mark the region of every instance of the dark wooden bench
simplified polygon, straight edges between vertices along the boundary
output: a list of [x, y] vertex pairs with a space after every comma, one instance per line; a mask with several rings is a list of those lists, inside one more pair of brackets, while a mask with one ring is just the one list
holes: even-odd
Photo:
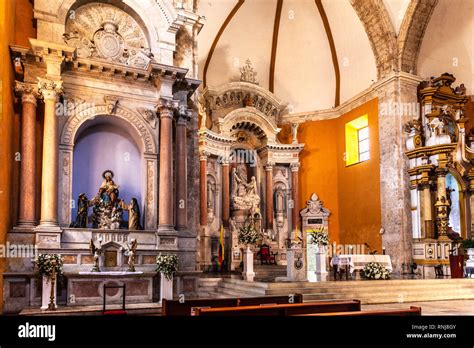
[[421, 316], [421, 307], [410, 306], [410, 309], [394, 310], [380, 310], [352, 312], [340, 312], [322, 313], [318, 313], [302, 314], [299, 316]]
[[188, 316], [192, 315], [192, 308], [197, 307], [202, 307], [200, 308], [208, 307], [215, 308], [224, 307], [251, 306], [266, 304], [288, 304], [291, 299], [295, 303], [303, 303], [303, 296], [300, 294], [293, 294], [290, 300], [290, 296], [273, 296], [261, 297], [239, 298], [206, 299], [185, 300], [182, 304], [179, 300], [169, 300], [163, 299], [162, 304], [162, 316]]
[[259, 306], [246, 306], [232, 307], [210, 308], [194, 308], [194, 315], [199, 316], [289, 316], [302, 314], [317, 313], [348, 312], [357, 311], [361, 311], [361, 304], [359, 300], [352, 300], [348, 301], [325, 301], [301, 303], [289, 304], [263, 304]]

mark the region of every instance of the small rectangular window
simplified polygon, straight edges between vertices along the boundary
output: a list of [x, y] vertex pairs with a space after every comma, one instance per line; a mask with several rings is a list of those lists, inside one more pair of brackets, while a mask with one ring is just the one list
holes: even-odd
[[370, 151], [369, 134], [369, 130], [368, 126], [365, 127], [358, 130], [358, 142], [359, 158], [359, 162], [365, 161], [369, 159], [370, 159]]
[[365, 161], [370, 160], [370, 138], [368, 122], [368, 115], [364, 115], [345, 124], [345, 148], [346, 146], [345, 158], [346, 166], [348, 166]]

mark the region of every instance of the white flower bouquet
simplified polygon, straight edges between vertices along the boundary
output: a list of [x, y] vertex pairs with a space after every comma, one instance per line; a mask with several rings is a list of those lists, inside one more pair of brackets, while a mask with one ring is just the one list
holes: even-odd
[[310, 243], [313, 244], [320, 246], [327, 246], [329, 243], [329, 239], [327, 231], [326, 233], [323, 227], [319, 229], [307, 230], [307, 233], [309, 233], [311, 237], [311, 239]]
[[59, 254], [39, 254], [33, 262], [40, 276], [50, 277], [54, 274], [58, 277], [62, 276], [63, 261], [63, 257]]
[[173, 275], [177, 272], [178, 268], [178, 256], [173, 254], [171, 255], [165, 255], [159, 254], [156, 258], [156, 263], [157, 265], [156, 272], [162, 273], [170, 280], [172, 279]]
[[385, 280], [390, 278], [391, 272], [390, 270], [389, 270], [381, 264], [376, 262], [369, 262], [364, 268], [362, 272], [362, 274], [366, 279], [379, 280]]
[[238, 234], [238, 242], [243, 245], [255, 245], [258, 243], [259, 239], [259, 234], [257, 230], [251, 225], [247, 225], [240, 228]]

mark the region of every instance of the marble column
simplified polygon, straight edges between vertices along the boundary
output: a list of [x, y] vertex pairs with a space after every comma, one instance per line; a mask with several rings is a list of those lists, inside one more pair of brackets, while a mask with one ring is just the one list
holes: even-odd
[[299, 168], [300, 164], [298, 163], [292, 163], [290, 166], [292, 174], [292, 195], [293, 199], [292, 220], [292, 224], [293, 230], [297, 230], [298, 226], [299, 218], [299, 182]]
[[230, 215], [230, 193], [229, 164], [227, 160], [224, 160], [221, 166], [222, 168], [222, 216], [224, 227], [228, 227]]
[[58, 119], [55, 112], [57, 100], [62, 92], [62, 81], [56, 80], [40, 79], [38, 85], [38, 90], [43, 96], [45, 106], [44, 111], [43, 151], [42, 164], [41, 208], [40, 228], [51, 228], [58, 227]]
[[207, 155], [204, 153], [200, 155], [200, 226], [207, 226], [207, 176], [206, 172], [207, 162]]
[[446, 184], [446, 176], [448, 172], [446, 168], [437, 168], [435, 172], [437, 176], [437, 195], [435, 204], [436, 212], [436, 221], [439, 241], [451, 241], [447, 235], [447, 231], [449, 222], [449, 217], [447, 213], [448, 209], [449, 203], [447, 199]]
[[15, 86], [15, 92], [21, 95], [22, 104], [21, 137], [21, 151], [20, 174], [20, 191], [19, 214], [18, 227], [33, 227], [35, 223], [36, 179], [36, 124], [37, 90], [34, 85], [29, 85], [25, 83], [17, 82]]
[[174, 109], [171, 101], [165, 100], [167, 101], [162, 101], [158, 108], [160, 116], [160, 146], [159, 161], [160, 165], [159, 172], [159, 224], [158, 229], [161, 230], [174, 231], [173, 216], [173, 164], [173, 144], [172, 139], [173, 111]]
[[180, 114], [177, 120], [176, 127], [176, 156], [177, 160], [176, 167], [176, 230], [184, 230], [188, 228], [187, 215], [187, 142], [186, 138], [188, 118], [187, 114]]
[[265, 167], [266, 179], [265, 203], [266, 226], [267, 230], [273, 230], [273, 215], [274, 217], [273, 210], [274, 210], [273, 203], [273, 169], [274, 163], [267, 163]]

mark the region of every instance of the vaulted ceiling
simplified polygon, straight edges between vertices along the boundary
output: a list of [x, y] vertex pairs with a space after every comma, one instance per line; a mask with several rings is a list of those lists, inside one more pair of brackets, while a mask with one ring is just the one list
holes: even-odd
[[[352, 98], [369, 87], [374, 82], [396, 69], [415, 73], [418, 53], [422, 37], [432, 11], [438, 0], [314, 0], [200, 0], [199, 12], [208, 19], [198, 37], [199, 69], [204, 85], [217, 86], [227, 82], [240, 80], [239, 69], [249, 58], [257, 74], [257, 80], [261, 86], [275, 93], [280, 99], [289, 104], [289, 111], [295, 113], [332, 108]], [[421, 15], [427, 22], [413, 19]]]

